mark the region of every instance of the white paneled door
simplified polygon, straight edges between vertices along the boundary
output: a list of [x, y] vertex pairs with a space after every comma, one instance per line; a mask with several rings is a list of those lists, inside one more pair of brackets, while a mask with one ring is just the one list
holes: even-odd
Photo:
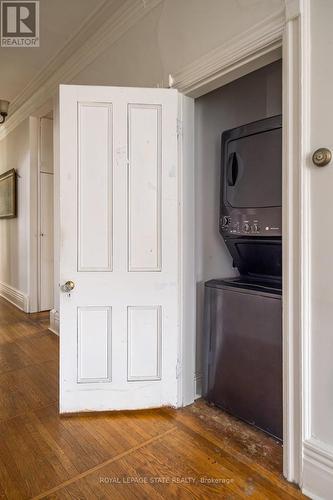
[[[173, 90], [64, 85], [60, 87], [59, 105], [60, 175], [60, 278], [61, 282], [60, 321], [60, 411], [136, 409], [178, 404], [177, 363], [179, 340], [179, 321], [178, 314], [179, 290], [177, 109], [177, 92]], [[68, 281], [74, 282], [74, 288], [69, 292], [64, 285]]]

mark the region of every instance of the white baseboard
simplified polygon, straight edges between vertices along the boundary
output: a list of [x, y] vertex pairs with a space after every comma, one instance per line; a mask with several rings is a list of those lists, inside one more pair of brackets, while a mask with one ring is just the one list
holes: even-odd
[[195, 399], [197, 399], [201, 397], [202, 395], [202, 374], [198, 372], [198, 373], [195, 374]]
[[59, 313], [57, 310], [53, 309], [50, 312], [50, 323], [49, 330], [50, 330], [57, 335], [59, 335]]
[[28, 313], [29, 311], [29, 296], [20, 291], [5, 283], [0, 282], [0, 296], [4, 298], [11, 303], [21, 310]]
[[316, 439], [312, 438], [304, 442], [303, 476], [302, 486], [302, 490], [304, 494], [315, 500], [331, 500], [333, 493], [333, 448]]

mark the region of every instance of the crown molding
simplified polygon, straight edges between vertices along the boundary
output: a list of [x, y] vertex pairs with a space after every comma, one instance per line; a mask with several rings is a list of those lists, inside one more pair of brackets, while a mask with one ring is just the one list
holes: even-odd
[[43, 84], [66, 62], [67, 58], [73, 54], [91, 35], [95, 28], [95, 32], [111, 14], [114, 9], [115, 0], [105, 1], [99, 6], [98, 6], [78, 29], [62, 48], [57, 52], [53, 58], [48, 62], [10, 103], [11, 114], [14, 114]]
[[70, 83], [72, 79], [97, 58], [105, 49], [113, 44], [133, 26], [159, 4], [163, 0], [127, 0], [113, 13], [115, 1], [106, 0], [99, 9], [95, 11], [71, 40], [25, 88], [10, 105], [11, 114], [0, 130], [0, 140], [31, 115], [56, 93], [57, 87], [61, 84]]
[[265, 55], [281, 48], [282, 44], [282, 37], [285, 24], [285, 11], [281, 10], [272, 16], [270, 16], [241, 34], [229, 40], [224, 44], [214, 49], [187, 66], [181, 71], [169, 77], [169, 86], [175, 88], [182, 92], [193, 97], [198, 97], [197, 90], [207, 86], [209, 90], [213, 90], [215, 81], [220, 83], [215, 86], [216, 87], [228, 82], [221, 82], [223, 78], [235, 71], [238, 67], [242, 66], [253, 59], [253, 53], [257, 59], [259, 54]]

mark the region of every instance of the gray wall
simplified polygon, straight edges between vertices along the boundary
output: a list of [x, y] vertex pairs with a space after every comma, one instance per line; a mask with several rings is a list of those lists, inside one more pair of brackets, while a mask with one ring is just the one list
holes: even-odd
[[278, 61], [239, 79], [196, 100], [195, 107], [196, 208], [196, 269], [197, 291], [197, 349], [196, 372], [200, 377], [201, 365], [204, 282], [213, 278], [230, 277], [238, 273], [232, 267], [232, 259], [218, 231], [219, 205], [220, 155], [220, 147], [221, 133], [225, 130], [260, 119], [282, 113], [282, 62]]

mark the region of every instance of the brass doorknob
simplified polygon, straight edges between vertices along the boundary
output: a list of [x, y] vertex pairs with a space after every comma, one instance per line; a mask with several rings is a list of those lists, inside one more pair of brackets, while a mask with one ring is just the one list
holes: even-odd
[[315, 165], [319, 167], [322, 167], [327, 165], [331, 162], [332, 158], [332, 152], [327, 148], [319, 148], [313, 153], [312, 160]]
[[67, 281], [62, 287], [62, 290], [65, 292], [69, 292], [73, 290], [75, 286], [75, 283], [72, 281], [71, 280]]

